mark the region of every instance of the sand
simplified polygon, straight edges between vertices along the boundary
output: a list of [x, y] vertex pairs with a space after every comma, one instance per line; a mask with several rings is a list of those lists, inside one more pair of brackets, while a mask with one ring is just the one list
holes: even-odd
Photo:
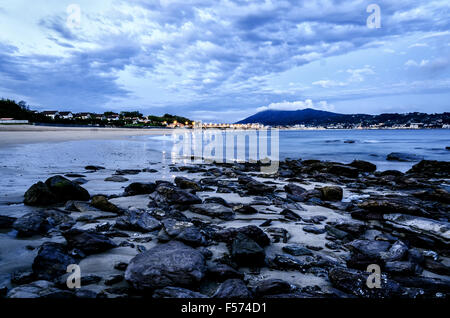
[[171, 133], [171, 129], [143, 129], [121, 128], [74, 127], [32, 126], [34, 125], [0, 125], [0, 147], [12, 146], [14, 145], [21, 144], [45, 142], [56, 142], [92, 139], [90, 140], [120, 139], [128, 136], [161, 135]]

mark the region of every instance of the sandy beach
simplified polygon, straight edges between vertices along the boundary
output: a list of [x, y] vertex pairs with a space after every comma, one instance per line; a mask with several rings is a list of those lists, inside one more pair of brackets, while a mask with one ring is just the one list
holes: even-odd
[[121, 128], [77, 127], [62, 127], [44, 126], [22, 125], [0, 125], [0, 147], [11, 146], [10, 145], [45, 142], [58, 142], [80, 140], [98, 140], [115, 139], [115, 140], [131, 136], [156, 135], [161, 135], [171, 133], [171, 130], [165, 129], [143, 129]]

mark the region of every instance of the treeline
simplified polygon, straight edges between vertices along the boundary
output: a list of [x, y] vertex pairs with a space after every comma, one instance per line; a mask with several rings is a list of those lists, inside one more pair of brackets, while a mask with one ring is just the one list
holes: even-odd
[[163, 127], [167, 124], [171, 124], [175, 121], [184, 125], [187, 121], [190, 125], [191, 120], [185, 117], [168, 114], [164, 114], [163, 116], [153, 116], [155, 115], [145, 116], [137, 111], [124, 111], [119, 113], [116, 120], [109, 120], [107, 118], [117, 113], [111, 112], [106, 112], [102, 114], [94, 114], [85, 119], [74, 117], [75, 118], [66, 119], [59, 117], [54, 118], [54, 119], [36, 111], [30, 110], [30, 108], [25, 101], [16, 102], [16, 101], [8, 99], [0, 99], [0, 118], [12, 118], [16, 120], [27, 120], [31, 123], [51, 123], [56, 124], [79, 125], [113, 126], [116, 127]]

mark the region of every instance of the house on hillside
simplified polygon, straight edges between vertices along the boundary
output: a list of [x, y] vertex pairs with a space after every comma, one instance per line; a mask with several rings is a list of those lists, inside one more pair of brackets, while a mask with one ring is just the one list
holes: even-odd
[[74, 117], [78, 119], [85, 120], [91, 119], [91, 113], [76, 113]]
[[65, 119], [72, 119], [73, 117], [73, 116], [72, 112], [68, 111], [70, 112], [63, 111], [65, 112], [59, 112], [59, 114], [60, 118]]
[[57, 111], [43, 111], [42, 114], [54, 120], [56, 118], [60, 116], [59, 112]]
[[109, 121], [116, 121], [120, 119], [119, 113], [118, 115], [117, 113], [113, 113], [108, 115], [107, 114], [106, 119]]

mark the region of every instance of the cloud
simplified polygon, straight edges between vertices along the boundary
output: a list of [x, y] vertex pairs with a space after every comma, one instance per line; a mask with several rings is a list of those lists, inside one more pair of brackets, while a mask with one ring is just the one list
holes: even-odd
[[319, 110], [331, 111], [334, 110], [334, 106], [330, 104], [326, 101], [320, 101], [316, 103], [309, 99], [302, 101], [297, 101], [291, 102], [285, 101], [276, 103], [272, 103], [267, 106], [257, 108], [258, 113], [259, 112], [267, 110], [299, 110], [309, 108]]

